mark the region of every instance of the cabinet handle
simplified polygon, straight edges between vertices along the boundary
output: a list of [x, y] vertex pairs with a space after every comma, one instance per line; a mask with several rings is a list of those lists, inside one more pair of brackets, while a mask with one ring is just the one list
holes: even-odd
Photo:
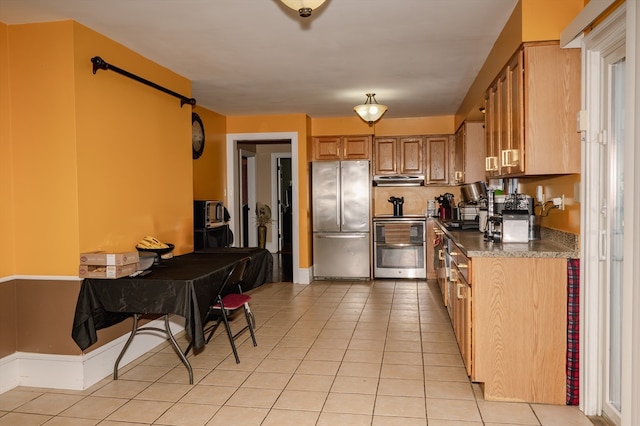
[[441, 260], [445, 260], [444, 257], [443, 251], [444, 250], [440, 249], [438, 251], [438, 259]]
[[485, 171], [497, 171], [498, 169], [498, 157], [494, 156], [490, 156], [492, 157], [486, 157], [485, 160]]
[[461, 182], [463, 179], [462, 174], [463, 176], [463, 172], [461, 171], [455, 171], [454, 176], [456, 177], [454, 177], [456, 181]]
[[464, 299], [466, 298], [466, 294], [464, 297], [461, 293], [461, 289], [464, 288], [465, 285], [462, 283], [458, 283], [456, 287], [457, 289], [456, 293], [458, 299]]
[[468, 268], [468, 265], [466, 264], [457, 264], [457, 267], [463, 269]]
[[501, 153], [501, 165], [502, 167], [506, 167], [509, 166], [508, 161], [508, 150], [502, 150]]

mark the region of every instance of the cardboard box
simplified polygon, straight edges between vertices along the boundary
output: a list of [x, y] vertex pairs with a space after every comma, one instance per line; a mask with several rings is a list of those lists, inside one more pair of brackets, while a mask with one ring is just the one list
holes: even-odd
[[101, 278], [114, 279], [130, 275], [137, 271], [138, 267], [138, 263], [132, 263], [134, 264], [120, 265], [79, 265], [79, 278]]
[[118, 266], [139, 263], [139, 255], [137, 251], [129, 252], [112, 253], [101, 251], [94, 252], [80, 253], [80, 265], [105, 265]]

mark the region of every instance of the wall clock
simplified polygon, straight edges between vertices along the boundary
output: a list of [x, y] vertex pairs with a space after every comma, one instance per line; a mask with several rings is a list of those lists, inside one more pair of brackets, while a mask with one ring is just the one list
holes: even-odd
[[203, 123], [197, 113], [192, 113], [192, 151], [193, 159], [199, 159], [203, 153], [205, 142], [205, 136]]

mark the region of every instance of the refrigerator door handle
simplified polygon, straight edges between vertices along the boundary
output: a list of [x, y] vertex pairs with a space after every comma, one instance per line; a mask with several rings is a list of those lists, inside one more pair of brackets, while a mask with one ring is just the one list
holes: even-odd
[[340, 230], [341, 228], [341, 231], [345, 224], [344, 211], [345, 211], [344, 206], [344, 199], [345, 197], [343, 191], [344, 186], [344, 182], [342, 182], [342, 174], [339, 181], [340, 183], [339, 193], [340, 195]]
[[364, 233], [360, 234], [316, 234], [317, 239], [318, 238], [331, 239], [356, 239], [367, 238], [368, 234]]
[[[336, 224], [339, 230], [341, 227], [341, 212], [342, 204], [340, 203], [336, 203]], [[340, 189], [341, 185], [340, 178], [340, 167], [336, 167], [336, 194], [340, 194]]]

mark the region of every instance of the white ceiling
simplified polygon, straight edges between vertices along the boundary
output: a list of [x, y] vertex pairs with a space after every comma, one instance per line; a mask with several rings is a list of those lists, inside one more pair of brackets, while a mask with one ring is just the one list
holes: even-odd
[[[225, 115], [280, 114], [306, 113], [311, 117], [342, 117], [354, 114], [352, 106], [364, 102], [366, 92], [375, 92], [378, 102], [390, 106], [385, 118], [454, 115], [518, 0], [328, 0], [308, 18], [301, 18], [278, 0], [0, 0], [0, 22], [14, 24], [72, 19], [114, 40], [192, 81], [192, 95], [199, 105]], [[127, 64], [112, 62], [116, 66], [128, 71]], [[96, 51], [95, 55], [110, 63], [109, 58]]]

